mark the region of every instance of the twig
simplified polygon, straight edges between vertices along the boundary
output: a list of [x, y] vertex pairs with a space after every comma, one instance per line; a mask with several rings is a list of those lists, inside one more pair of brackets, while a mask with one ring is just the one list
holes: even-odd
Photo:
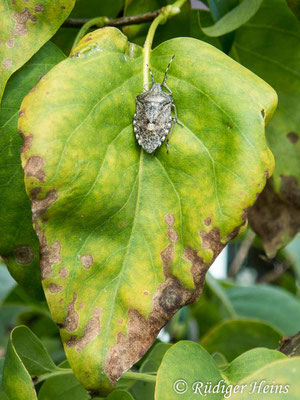
[[[106, 26], [121, 26], [138, 24], [146, 22], [153, 21], [160, 13], [162, 9], [160, 9], [146, 13], [133, 16], [126, 16], [118, 18], [107, 18]], [[81, 27], [91, 19], [81, 18], [69, 18], [61, 25], [64, 27], [77, 27], [77, 28]]]
[[255, 238], [256, 234], [251, 230], [249, 230], [236, 255], [231, 265], [228, 273], [229, 277], [233, 277], [240, 269], [244, 261], [247, 256], [251, 246]]

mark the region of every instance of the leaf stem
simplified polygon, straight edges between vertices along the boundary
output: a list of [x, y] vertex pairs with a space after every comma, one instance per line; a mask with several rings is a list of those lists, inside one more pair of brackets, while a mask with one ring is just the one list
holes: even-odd
[[157, 376], [143, 373], [140, 373], [129, 371], [123, 374], [123, 378], [127, 379], [138, 380], [146, 382], [156, 383], [156, 377]]
[[72, 52], [79, 42], [85, 35], [91, 27], [96, 26], [99, 28], [106, 26], [109, 20], [109, 18], [105, 17], [97, 17], [87, 21], [81, 28], [75, 38], [71, 52]]
[[47, 379], [57, 376], [64, 375], [68, 375], [73, 374], [73, 370], [69, 368], [58, 368], [55, 371], [47, 373], [44, 374], [33, 378], [33, 382], [35, 385], [46, 380]]
[[173, 4], [163, 7], [157, 17], [155, 18], [150, 27], [145, 41], [143, 50], [144, 54], [144, 63], [143, 67], [144, 79], [144, 86], [149, 82], [148, 77], [149, 79], [148, 69], [150, 58], [150, 54], [155, 33], [157, 28], [160, 24], [164, 24], [167, 20], [167, 19], [172, 17], [180, 13], [180, 10], [186, 1], [187, 0], [176, 0]]
[[[145, 13], [132, 16], [125, 16], [118, 18], [107, 18], [106, 26], [122, 26], [138, 24], [152, 21], [161, 13], [161, 8], [156, 10]], [[92, 20], [85, 18], [69, 18], [61, 25], [64, 27], [70, 27], [77, 28], [81, 27], [87, 23]]]

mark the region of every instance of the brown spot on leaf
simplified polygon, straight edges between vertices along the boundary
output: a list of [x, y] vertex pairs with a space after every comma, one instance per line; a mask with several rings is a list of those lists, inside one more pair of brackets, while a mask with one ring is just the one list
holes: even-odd
[[214, 228], [209, 231], [210, 232], [200, 231], [200, 235], [202, 240], [202, 248], [212, 250], [214, 254], [214, 260], [220, 252], [221, 252], [225, 245], [225, 244], [221, 242], [221, 237], [220, 232], [218, 228]]
[[12, 37], [6, 41], [6, 43], [7, 47], [12, 48], [14, 47], [15, 41], [14, 37]]
[[75, 309], [75, 304], [77, 299], [77, 295], [78, 294], [74, 293], [72, 302], [69, 303], [67, 307], [67, 315], [65, 318], [63, 326], [66, 331], [68, 332], [72, 332], [76, 330], [78, 326], [79, 320], [79, 316], [76, 310]]
[[171, 277], [160, 285], [153, 298], [153, 310], [148, 319], [144, 318], [137, 310], [131, 309], [128, 312], [129, 321], [127, 325], [127, 336], [120, 332], [117, 337], [117, 342], [109, 351], [106, 359], [104, 371], [114, 385], [119, 377], [144, 355], [155, 339], [160, 330], [175, 313], [180, 308], [184, 305], [194, 301], [194, 292], [183, 288], [178, 279]]
[[[32, 207], [33, 219], [35, 220], [41, 216], [46, 213], [47, 209], [56, 201], [58, 197], [55, 189], [50, 190], [52, 191], [47, 192], [46, 197], [43, 199], [37, 199], [33, 198], [32, 201]], [[37, 188], [35, 189], [39, 189], [41, 188]]]
[[[137, 310], [131, 309], [128, 312], [129, 320], [127, 324], [127, 332], [126, 337], [121, 331], [117, 336], [117, 343], [109, 349], [105, 363], [104, 371], [109, 378], [112, 384], [115, 384], [122, 374], [144, 355], [155, 339], [160, 330], [173, 315], [183, 306], [194, 302], [199, 298], [204, 286], [205, 275], [210, 265], [205, 263], [202, 258], [198, 255], [196, 250], [189, 247], [184, 250], [183, 258], [191, 263], [191, 273], [193, 277], [195, 288], [191, 290], [184, 287], [178, 279], [170, 274], [170, 268], [174, 255], [174, 244], [178, 239], [177, 233], [173, 233], [175, 220], [173, 214], [169, 214], [165, 217], [165, 221], [168, 226], [167, 235], [170, 243], [161, 253], [161, 257], [163, 264], [166, 280], [160, 284], [152, 299], [153, 305], [153, 309], [148, 318], [144, 318]], [[225, 245], [221, 241], [220, 233], [218, 229], [214, 228], [209, 232], [201, 231], [202, 243], [205, 248], [211, 249], [214, 253], [214, 259]]]
[[43, 4], [41, 4], [36, 6], [35, 6], [34, 10], [36, 13], [43, 12], [45, 8]]
[[36, 17], [32, 16], [28, 8], [25, 8], [23, 12], [16, 12], [12, 14], [12, 18], [16, 21], [16, 24], [14, 29], [11, 34], [22, 36], [26, 35], [28, 31], [26, 25], [28, 21], [36, 22]]
[[28, 159], [24, 168], [24, 172], [29, 178], [30, 176], [34, 177], [43, 183], [45, 178], [45, 174], [43, 170], [44, 165], [44, 161], [41, 157], [37, 156], [33, 156]]
[[36, 187], [36, 188], [31, 189], [30, 194], [33, 199], [36, 199], [39, 194], [41, 193], [42, 189], [40, 187]]
[[65, 6], [61, 6], [61, 10], [62, 8], [63, 10], [67, 8]]
[[23, 142], [22, 148], [21, 149], [21, 153], [23, 153], [29, 150], [30, 149], [33, 138], [33, 135], [31, 134], [27, 136], [24, 136], [21, 132], [21, 136], [22, 136], [24, 141]]
[[299, 138], [299, 137], [298, 133], [294, 132], [290, 132], [286, 135], [288, 139], [292, 144], [296, 144], [298, 142]]
[[49, 278], [52, 274], [52, 266], [55, 264], [59, 264], [61, 261], [61, 245], [59, 241], [55, 241], [52, 246], [51, 246], [44, 244], [40, 249], [40, 264], [42, 280], [43, 279]]
[[147, 290], [146, 290], [142, 293], [145, 295], [149, 295], [149, 291]]
[[120, 318], [118, 321], [119, 324], [122, 325], [124, 320], [125, 319]]
[[[19, 113], [19, 117], [21, 117], [25, 115], [25, 110], [23, 109], [21, 109]], [[24, 140], [23, 134], [19, 129], [19, 132], [21, 135]]]
[[178, 237], [177, 233], [174, 228], [175, 218], [173, 214], [167, 214], [165, 217], [165, 222], [168, 226], [167, 231], [167, 236], [170, 242], [170, 243], [160, 254], [163, 264], [164, 275], [167, 277], [169, 276], [169, 272], [174, 256], [174, 243], [178, 241]]
[[266, 170], [264, 173], [265, 178], [268, 179], [269, 177], [269, 170]]
[[212, 218], [208, 217], [204, 220], [204, 224], [207, 226], [209, 226], [211, 223], [211, 219]]
[[34, 253], [31, 247], [32, 246], [25, 245], [27, 246], [20, 246], [14, 249], [14, 255], [17, 263], [23, 265], [29, 265], [34, 259]]
[[201, 292], [202, 289], [202, 284], [204, 283], [205, 275], [209, 267], [209, 265], [205, 263], [203, 259], [198, 255], [197, 251], [189, 246], [187, 246], [184, 251], [183, 258], [191, 263], [191, 272], [196, 288], [197, 296], [201, 294], [197, 292], [199, 287]]
[[62, 278], [64, 278], [68, 277], [69, 273], [68, 269], [65, 267], [64, 267], [60, 269], [59, 274]]
[[181, 305], [182, 301], [182, 292], [180, 287], [172, 286], [166, 286], [162, 291], [159, 301], [160, 306], [166, 313], [173, 312], [179, 309]]
[[6, 69], [8, 69], [12, 67], [12, 60], [10, 59], [4, 59], [2, 62], [2, 66]]
[[49, 291], [52, 293], [58, 293], [62, 291], [63, 290], [63, 286], [60, 285], [60, 286], [53, 283], [52, 282], [49, 286]]
[[81, 256], [81, 262], [84, 267], [84, 268], [88, 269], [92, 266], [93, 262], [93, 257], [90, 255], [89, 254]]
[[100, 308], [95, 308], [94, 312], [93, 313], [93, 317], [90, 319], [85, 327], [83, 335], [80, 339], [77, 339], [77, 336], [74, 336], [65, 344], [69, 347], [75, 347], [76, 350], [79, 354], [85, 347], [85, 346], [98, 336], [100, 332], [100, 319], [102, 312]]

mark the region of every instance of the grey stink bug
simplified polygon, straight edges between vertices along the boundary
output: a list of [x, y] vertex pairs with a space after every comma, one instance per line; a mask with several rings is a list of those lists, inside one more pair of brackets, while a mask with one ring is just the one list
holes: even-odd
[[[174, 58], [173, 55], [166, 69], [162, 83], [156, 83], [152, 72], [147, 64], [151, 77], [151, 82], [143, 86], [145, 91], [136, 97], [136, 110], [133, 121], [134, 131], [137, 140], [140, 146], [148, 153], [153, 153], [164, 141], [167, 137], [166, 145], [168, 153], [169, 150], [168, 144], [173, 130], [176, 123], [182, 125], [178, 120], [176, 107], [173, 101], [172, 92], [166, 83], [167, 77], [167, 73]], [[172, 108], [174, 112], [174, 118], [171, 113]], [[148, 91], [147, 87], [151, 85], [152, 85]], [[167, 91], [167, 92], [163, 90], [164, 87]]]

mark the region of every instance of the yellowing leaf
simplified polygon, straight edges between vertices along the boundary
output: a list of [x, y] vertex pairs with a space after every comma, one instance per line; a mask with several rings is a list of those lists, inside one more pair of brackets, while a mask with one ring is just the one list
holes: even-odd
[[0, 19], [1, 23], [0, 28], [1, 33], [0, 48], [0, 102], [8, 78], [18, 69], [51, 38], [72, 10], [75, 0], [33, 0], [27, 1], [19, 0], [7, 1], [0, 2]]
[[60, 327], [68, 359], [78, 379], [86, 388], [108, 392], [120, 376], [146, 352], [162, 327], [179, 308], [196, 300], [201, 292], [206, 271], [227, 242], [246, 224], [246, 211], [265, 184], [265, 176], [273, 171], [273, 157], [266, 145], [264, 134], [265, 121], [269, 120], [276, 106], [276, 93], [256, 76], [210, 45], [194, 39], [180, 38], [164, 42], [151, 52], [150, 61], [156, 80], [160, 81], [171, 56], [175, 53], [175, 59], [169, 71], [168, 85], [172, 89], [182, 127], [176, 126], [170, 144], [170, 154], [163, 145], [154, 155], [145, 153], [136, 142], [132, 125], [136, 96], [143, 91], [143, 52], [139, 46], [131, 44], [121, 32], [114, 28], [104, 28], [86, 36], [74, 51], [73, 55], [52, 69], [23, 101], [19, 127], [28, 145], [22, 155], [27, 191], [32, 200], [34, 222], [41, 246], [41, 265], [44, 289], [54, 320]]

